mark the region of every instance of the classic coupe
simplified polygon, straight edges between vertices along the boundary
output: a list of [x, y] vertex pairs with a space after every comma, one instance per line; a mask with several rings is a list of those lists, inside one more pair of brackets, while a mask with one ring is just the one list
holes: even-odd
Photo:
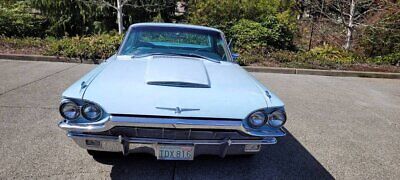
[[219, 30], [202, 26], [162, 23], [138, 23], [130, 26], [117, 53], [106, 60], [69, 87], [63, 94], [59, 110], [63, 120], [57, 125], [62, 129], [67, 131], [67, 136], [71, 138], [81, 147], [85, 149], [92, 155], [105, 154], [102, 152], [121, 152], [125, 155], [132, 153], [149, 153], [161, 160], [192, 160], [196, 156], [204, 154], [224, 156], [235, 154], [255, 154], [261, 150], [262, 145], [278, 143], [276, 138], [286, 135], [282, 127], [287, 120], [283, 102], [273, 93], [237, 64], [236, 59], [239, 56], [232, 53], [223, 33]]

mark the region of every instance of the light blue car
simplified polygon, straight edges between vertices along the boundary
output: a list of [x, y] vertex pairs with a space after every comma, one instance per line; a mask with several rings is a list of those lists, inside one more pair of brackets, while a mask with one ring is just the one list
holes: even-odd
[[121, 152], [125, 155], [138, 152], [154, 154], [159, 160], [192, 160], [196, 156], [204, 154], [218, 155], [222, 157], [232, 154], [253, 154], [260, 151], [262, 145], [277, 143], [276, 137], [284, 136], [283, 126], [286, 121], [286, 115], [283, 102], [235, 62], [236, 56], [231, 54], [223, 33], [219, 30], [201, 26], [160, 23], [141, 23], [131, 25], [118, 52], [76, 82], [63, 93], [59, 110], [64, 119], [58, 124], [79, 146], [88, 150], [89, 154], [94, 155], [105, 154], [99, 152]]

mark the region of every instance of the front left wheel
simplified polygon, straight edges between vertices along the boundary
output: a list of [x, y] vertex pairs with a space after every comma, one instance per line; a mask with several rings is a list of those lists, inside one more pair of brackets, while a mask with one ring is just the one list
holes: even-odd
[[116, 155], [118, 153], [112, 152], [99, 151], [95, 150], [87, 150], [87, 153], [92, 156], [95, 157], [111, 157]]

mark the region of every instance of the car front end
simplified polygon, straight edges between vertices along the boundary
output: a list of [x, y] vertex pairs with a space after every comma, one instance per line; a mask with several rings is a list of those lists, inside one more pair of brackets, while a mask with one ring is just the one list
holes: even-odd
[[[204, 154], [224, 156], [235, 154], [252, 154], [260, 151], [262, 145], [273, 144], [278, 143], [276, 138], [286, 135], [282, 128], [286, 120], [286, 115], [283, 107], [262, 109], [251, 113], [246, 119], [233, 119], [215, 118], [171, 117], [155, 116], [133, 115], [109, 114], [103, 110], [100, 106], [93, 103], [80, 100], [64, 99], [60, 106], [60, 113], [65, 119], [59, 123], [59, 127], [67, 131], [67, 135], [71, 138], [81, 147], [88, 150], [112, 152], [121, 152], [126, 155], [130, 153], [149, 153], [154, 155], [159, 159], [191, 160], [196, 156]], [[167, 155], [164, 153], [172, 153]]]
[[206, 154], [223, 156], [234, 154], [252, 154], [260, 152], [262, 145], [278, 143], [276, 138], [286, 135], [282, 128], [286, 121], [286, 114], [283, 102], [242, 68], [234, 62], [223, 34], [220, 30], [198, 26], [186, 25], [145, 23], [134, 25], [130, 27], [118, 53], [94, 69], [72, 85], [63, 93], [60, 108], [60, 113], [64, 119], [58, 124], [80, 147], [87, 149], [92, 153], [100, 151], [119, 152], [126, 154], [139, 152], [152, 154], [162, 160], [192, 160], [195, 156]]

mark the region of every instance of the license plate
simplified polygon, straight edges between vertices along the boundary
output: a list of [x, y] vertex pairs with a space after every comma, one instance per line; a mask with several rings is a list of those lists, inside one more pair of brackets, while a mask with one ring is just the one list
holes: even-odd
[[157, 159], [162, 160], [193, 160], [194, 154], [194, 146], [190, 146], [168, 145], [158, 145]]

